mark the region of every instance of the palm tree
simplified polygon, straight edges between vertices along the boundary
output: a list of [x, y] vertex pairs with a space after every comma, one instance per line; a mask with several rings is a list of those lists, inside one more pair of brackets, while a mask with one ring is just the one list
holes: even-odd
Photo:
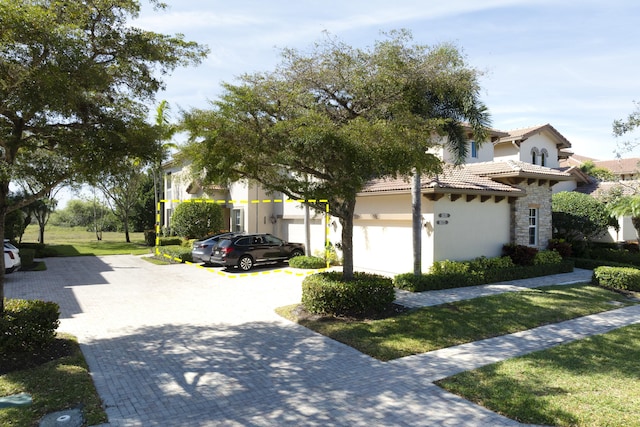
[[638, 240], [640, 244], [640, 195], [634, 195], [630, 196], [623, 196], [615, 200], [608, 205], [610, 213], [616, 216], [630, 216], [633, 225], [636, 231], [636, 236]]
[[158, 138], [161, 143], [161, 154], [151, 166], [154, 186], [154, 196], [155, 202], [154, 206], [158, 206], [160, 199], [161, 190], [160, 185], [162, 181], [162, 163], [168, 158], [170, 150], [176, 148], [176, 144], [169, 142], [178, 131], [178, 127], [170, 121], [170, 105], [166, 100], [162, 100], [156, 109], [155, 127], [158, 133]]

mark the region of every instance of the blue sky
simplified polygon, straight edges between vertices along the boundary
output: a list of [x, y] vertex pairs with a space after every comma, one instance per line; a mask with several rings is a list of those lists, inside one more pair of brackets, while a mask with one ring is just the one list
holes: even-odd
[[[176, 71], [166, 79], [167, 89], [158, 95], [158, 100], [167, 99], [176, 115], [179, 109], [202, 108], [220, 93], [220, 82], [232, 82], [242, 73], [271, 70], [279, 61], [279, 49], [287, 47], [305, 49], [323, 37], [323, 31], [327, 31], [349, 45], [366, 48], [382, 37], [381, 32], [405, 27], [413, 33], [415, 43], [431, 45], [442, 42], [453, 42], [466, 53], [469, 64], [484, 71], [482, 100], [489, 106], [495, 128], [507, 130], [549, 123], [571, 141], [575, 153], [601, 159], [612, 159], [618, 143], [612, 134], [612, 120], [626, 117], [635, 107], [633, 100], [640, 100], [640, 56], [638, 52], [640, 4], [637, 0], [563, 0], [392, 0], [297, 0], [167, 0], [169, 10], [155, 12], [147, 5], [134, 25], [164, 33], [182, 33], [189, 39], [209, 46], [211, 53], [201, 66]], [[626, 155], [640, 156], [637, 151]]]

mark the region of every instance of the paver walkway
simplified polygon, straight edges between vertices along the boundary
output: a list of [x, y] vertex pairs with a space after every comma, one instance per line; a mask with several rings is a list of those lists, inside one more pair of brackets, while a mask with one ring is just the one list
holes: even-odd
[[[292, 274], [260, 274], [239, 279], [223, 277], [188, 265], [155, 266], [133, 256], [47, 258], [47, 272], [20, 272], [7, 276], [6, 297], [39, 298], [58, 302], [61, 307], [61, 330], [77, 335], [109, 417], [109, 426], [441, 426], [516, 426], [521, 425], [440, 389], [431, 382], [460, 371], [640, 321], [640, 306], [629, 307], [520, 333], [386, 362], [377, 361], [351, 348], [278, 317], [272, 309], [301, 301], [300, 277]], [[514, 283], [471, 288], [452, 298], [467, 298], [491, 292], [503, 292]], [[588, 280], [589, 272], [580, 271], [547, 280], [567, 282]], [[427, 295], [427, 303], [446, 298], [448, 291]], [[399, 298], [406, 304], [411, 297], [400, 292]], [[516, 283], [519, 288], [536, 284]]]

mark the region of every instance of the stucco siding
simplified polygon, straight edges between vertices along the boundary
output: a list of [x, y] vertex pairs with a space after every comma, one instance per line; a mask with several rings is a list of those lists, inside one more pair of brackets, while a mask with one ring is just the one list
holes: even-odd
[[434, 260], [467, 260], [482, 256], [492, 257], [501, 255], [502, 246], [510, 241], [510, 206], [506, 200], [496, 203], [493, 198], [483, 202], [477, 199], [467, 202], [464, 197], [453, 202], [446, 197], [435, 203], [434, 222]]
[[544, 166], [552, 168], [556, 168], [559, 167], [558, 158], [558, 151], [555, 143], [542, 133], [533, 135], [521, 143], [520, 148], [520, 160], [528, 163], [532, 163], [532, 150], [537, 150], [538, 155], [535, 164], [539, 165], [541, 164], [540, 155], [543, 151], [547, 153], [547, 155]]

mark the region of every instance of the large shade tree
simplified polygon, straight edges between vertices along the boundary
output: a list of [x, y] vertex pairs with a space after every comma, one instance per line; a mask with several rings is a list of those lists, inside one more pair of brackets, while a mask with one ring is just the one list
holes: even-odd
[[[140, 5], [137, 0], [103, 0], [81, 1], [59, 0], [16, 0], [0, 2], [0, 148], [2, 155], [0, 162], [0, 236], [4, 236], [3, 223], [8, 208], [7, 201], [9, 186], [20, 167], [21, 153], [35, 151], [50, 152], [64, 159], [68, 167], [68, 176], [59, 179], [90, 179], [94, 172], [108, 169], [111, 162], [125, 156], [147, 159], [157, 154], [157, 138], [152, 127], [146, 123], [147, 112], [146, 103], [152, 102], [156, 92], [163, 87], [162, 74], [172, 71], [175, 67], [197, 63], [207, 54], [205, 48], [180, 36], [169, 36], [132, 27], [127, 21], [139, 15]], [[0, 268], [0, 314], [3, 310], [4, 268]], [[159, 1], [152, 1], [156, 7], [164, 7]], [[42, 194], [33, 194], [34, 199], [48, 191], [43, 187]]]
[[[396, 31], [369, 49], [356, 49], [328, 37], [307, 53], [287, 49], [282, 52], [282, 61], [275, 71], [243, 75], [238, 84], [225, 84], [222, 96], [207, 110], [192, 110], [184, 115], [183, 122], [192, 137], [183, 152], [207, 182], [223, 183], [243, 179], [255, 180], [272, 191], [278, 191], [296, 199], [305, 199], [315, 208], [324, 211], [325, 205], [313, 201], [328, 199], [331, 215], [338, 218], [342, 226], [343, 276], [347, 280], [353, 277], [353, 221], [357, 195], [371, 178], [391, 176], [411, 176], [412, 172], [431, 173], [441, 169], [441, 160], [427, 149], [443, 142], [453, 144], [450, 148], [465, 155], [466, 131], [462, 119], [473, 117], [472, 127], [481, 133], [488, 121], [485, 107], [479, 100], [478, 72], [467, 65], [463, 56], [456, 47], [446, 44], [431, 47], [414, 45], [409, 33]], [[447, 135], [455, 137], [442, 140]]]

